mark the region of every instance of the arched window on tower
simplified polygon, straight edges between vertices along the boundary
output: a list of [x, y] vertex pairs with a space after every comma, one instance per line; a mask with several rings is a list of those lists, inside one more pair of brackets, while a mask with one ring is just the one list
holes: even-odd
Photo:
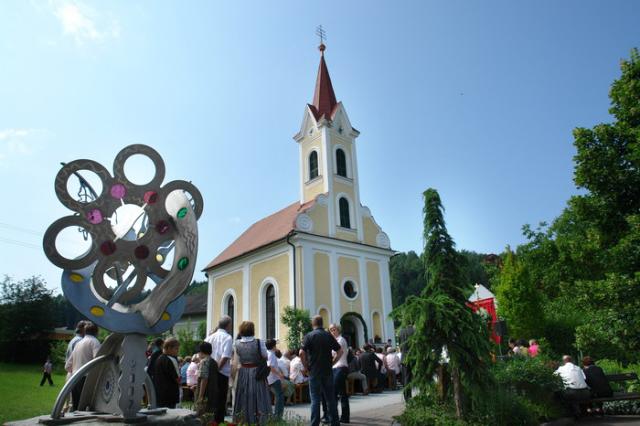
[[351, 228], [350, 223], [349, 201], [344, 197], [339, 199], [339, 205], [340, 223], [340, 227], [347, 228]]
[[341, 149], [339, 147], [336, 151], [336, 155], [337, 173], [338, 175], [343, 177], [347, 177], [347, 165], [345, 152]]
[[232, 330], [235, 330], [235, 303], [234, 298], [231, 294], [227, 297], [226, 304], [226, 313], [230, 318], [231, 316], [232, 324]]
[[317, 151], [312, 151], [310, 155], [309, 156], [309, 180], [312, 180], [318, 177], [318, 156]]
[[265, 305], [266, 335], [266, 339], [275, 339], [276, 335], [276, 323], [275, 300], [275, 290], [273, 284], [270, 284], [267, 288], [265, 294]]

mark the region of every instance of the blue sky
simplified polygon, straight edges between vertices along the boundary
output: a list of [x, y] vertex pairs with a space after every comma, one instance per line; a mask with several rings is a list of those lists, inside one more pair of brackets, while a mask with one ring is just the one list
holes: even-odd
[[573, 128], [609, 121], [607, 92], [611, 83], [619, 74], [619, 63], [640, 40], [637, 19], [640, 14], [640, 1], [454, 1], [374, 2], [369, 1], [275, 2], [22, 1], [5, 0], [0, 3], [0, 117], [0, 272], [18, 279], [41, 274], [52, 288], [58, 288], [60, 273], [42, 254], [40, 238], [50, 223], [69, 212], [56, 199], [52, 184], [60, 162], [87, 157], [110, 166], [117, 151], [132, 143], [145, 143], [157, 149], [165, 159], [168, 179], [189, 179], [200, 188], [206, 203], [200, 223], [199, 270], [253, 222], [293, 202], [299, 196], [298, 147], [292, 138], [302, 119], [305, 103], [311, 101], [318, 62], [316, 26], [322, 23], [328, 34], [326, 57], [338, 100], [343, 101], [353, 125], [361, 131], [358, 147], [361, 198], [390, 237], [394, 250], [422, 250], [421, 191], [434, 186], [444, 201], [448, 228], [460, 248], [492, 253], [522, 242], [521, 225], [555, 218], [576, 189], [572, 182]]

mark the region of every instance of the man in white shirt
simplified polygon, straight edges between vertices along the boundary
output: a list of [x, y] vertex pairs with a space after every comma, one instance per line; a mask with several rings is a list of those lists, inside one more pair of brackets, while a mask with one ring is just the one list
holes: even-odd
[[[76, 372], [83, 366], [96, 357], [101, 345], [97, 338], [98, 326], [88, 320], [85, 324], [85, 336], [75, 346], [69, 358], [65, 364], [65, 369], [72, 374]], [[72, 389], [72, 402], [74, 411], [80, 410], [79, 404], [80, 398], [86, 377], [85, 375]]]
[[275, 353], [276, 349], [276, 342], [273, 338], [266, 341], [266, 346], [268, 353], [267, 364], [270, 368], [270, 373], [267, 378], [268, 384], [275, 397], [274, 412], [274, 417], [277, 419], [281, 419], [284, 411], [284, 396], [282, 384], [284, 380], [284, 376], [279, 368], [278, 359]]
[[585, 400], [590, 398], [590, 392], [582, 369], [572, 363], [572, 357], [566, 354], [563, 358], [563, 365], [554, 372], [561, 377], [564, 383], [565, 388], [563, 392], [563, 398], [568, 402], [572, 409], [573, 413], [576, 418], [580, 415], [580, 401]]
[[387, 366], [387, 374], [390, 379], [391, 387], [392, 391], [396, 389], [397, 379], [398, 374], [400, 374], [400, 361], [398, 357], [394, 348], [388, 347], [385, 359]]
[[75, 336], [69, 341], [65, 356], [65, 365], [72, 353], [75, 346], [79, 341], [83, 339], [85, 332], [84, 327], [85, 329], [85, 321], [81, 320], [77, 324], [75, 331]]
[[301, 359], [296, 353], [294, 357], [291, 361], [290, 366], [290, 380], [295, 384], [300, 384], [304, 383], [308, 381], [308, 377], [304, 374], [305, 369]]
[[341, 354], [338, 358], [334, 353], [333, 367], [333, 379], [336, 401], [336, 406], [338, 398], [340, 399], [341, 410], [340, 421], [342, 423], [350, 423], [350, 409], [348, 395], [346, 391], [346, 381], [349, 373], [348, 362], [347, 360], [349, 351], [346, 340], [341, 335], [341, 327], [337, 324], [331, 324], [329, 328], [330, 333], [332, 334], [342, 349]]
[[212, 351], [211, 358], [218, 363], [218, 399], [214, 408], [214, 421], [218, 423], [223, 423], [226, 415], [227, 397], [228, 393], [229, 379], [231, 372], [231, 361], [233, 354], [233, 339], [231, 335], [233, 323], [232, 318], [225, 315], [219, 320], [218, 327], [215, 332], [204, 340], [212, 345]]

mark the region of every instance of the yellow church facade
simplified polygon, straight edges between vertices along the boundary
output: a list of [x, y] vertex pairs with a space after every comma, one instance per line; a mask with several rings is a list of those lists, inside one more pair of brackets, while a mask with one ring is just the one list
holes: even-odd
[[342, 103], [336, 100], [324, 57], [324, 45], [320, 45], [321, 56], [313, 103], [306, 106], [300, 130], [294, 137], [300, 152], [300, 199], [281, 210], [253, 224], [204, 269], [208, 278], [207, 331], [212, 331], [221, 315], [230, 315], [234, 320], [234, 331], [243, 319], [255, 322], [257, 337], [280, 339], [283, 343], [288, 331], [280, 319], [285, 306], [307, 309], [312, 315], [321, 314], [327, 326], [330, 322], [341, 323], [344, 335], [351, 346], [358, 347], [371, 340], [394, 341], [394, 329], [389, 314], [392, 308], [389, 275], [389, 258], [393, 255], [388, 237], [374, 219], [370, 211], [360, 200], [356, 143], [359, 133], [351, 124]]

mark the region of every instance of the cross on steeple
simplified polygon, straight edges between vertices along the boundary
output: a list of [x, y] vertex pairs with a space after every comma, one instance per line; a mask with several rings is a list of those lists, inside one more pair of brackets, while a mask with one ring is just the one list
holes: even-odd
[[322, 25], [319, 25], [316, 29], [316, 34], [320, 39], [320, 45], [323, 46], [324, 44], [324, 40], [326, 40], [326, 33], [324, 29], [323, 30]]

